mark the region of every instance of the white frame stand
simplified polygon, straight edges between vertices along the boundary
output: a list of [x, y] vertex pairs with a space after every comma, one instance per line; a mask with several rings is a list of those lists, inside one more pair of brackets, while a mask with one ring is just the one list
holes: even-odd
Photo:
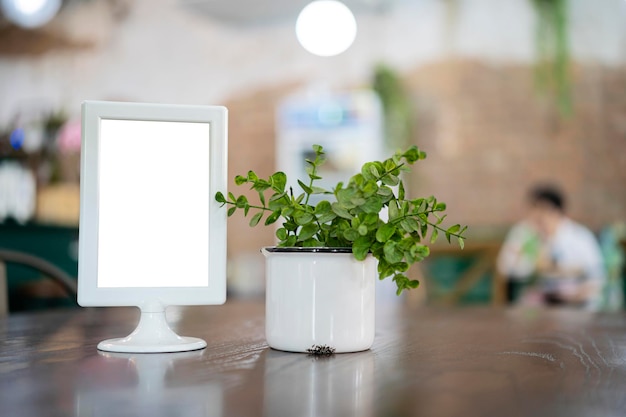
[[166, 319], [165, 308], [161, 308], [156, 311], [147, 311], [141, 308], [141, 313], [140, 320], [135, 330], [128, 337], [104, 340], [98, 344], [97, 348], [102, 351], [125, 353], [153, 353], [180, 352], [204, 349], [208, 345], [204, 340], [193, 337], [181, 337], [172, 330], [168, 324]]

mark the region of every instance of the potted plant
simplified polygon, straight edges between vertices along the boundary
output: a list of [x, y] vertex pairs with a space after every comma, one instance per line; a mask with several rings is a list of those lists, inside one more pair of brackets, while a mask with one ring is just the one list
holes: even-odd
[[[314, 160], [306, 159], [308, 181], [297, 180], [300, 191], [287, 186], [286, 174], [278, 171], [265, 180], [252, 171], [235, 177], [236, 186], [247, 184], [258, 193], [258, 203], [251, 203], [245, 195], [216, 193], [216, 201], [228, 207], [228, 217], [239, 211], [250, 218], [249, 224], [254, 227], [262, 221], [267, 227], [281, 220], [276, 231], [278, 246], [263, 248], [262, 252], [266, 257], [266, 335], [269, 346], [276, 349], [299, 352], [322, 351], [351, 352], [369, 349], [374, 339], [374, 287], [377, 275], [381, 280], [390, 277], [397, 286], [397, 293], [417, 287], [419, 282], [408, 277], [406, 273], [411, 265], [424, 259], [429, 253], [429, 245], [443, 233], [449, 242], [454, 237], [463, 248], [465, 228], [458, 224], [448, 227], [443, 227], [446, 205], [435, 198], [408, 198], [400, 174], [409, 170], [409, 166], [426, 157], [425, 153], [414, 146], [383, 161], [368, 162], [346, 184], [340, 183], [330, 190], [315, 186], [320, 179], [319, 168], [325, 161], [323, 147], [313, 144]], [[319, 197], [328, 197], [313, 203]]]

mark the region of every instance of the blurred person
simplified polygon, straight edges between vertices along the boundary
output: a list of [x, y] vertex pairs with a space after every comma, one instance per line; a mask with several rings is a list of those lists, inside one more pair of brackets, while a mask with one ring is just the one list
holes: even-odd
[[558, 188], [550, 186], [536, 186], [529, 194], [529, 211], [526, 219], [513, 227], [508, 234], [498, 256], [497, 267], [500, 273], [508, 279], [509, 300], [513, 301], [514, 291], [520, 287], [524, 287], [519, 302], [523, 304], [558, 305], [582, 307], [591, 310], [598, 310], [602, 304], [602, 292], [605, 279], [603, 260], [598, 242], [592, 232], [584, 226], [572, 220], [566, 215], [564, 197]]

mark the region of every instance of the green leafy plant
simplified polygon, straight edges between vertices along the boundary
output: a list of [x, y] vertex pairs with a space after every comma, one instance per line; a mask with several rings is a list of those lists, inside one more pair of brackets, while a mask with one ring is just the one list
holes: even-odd
[[[259, 178], [255, 172], [249, 171], [246, 176], [239, 175], [234, 178], [237, 185], [249, 184], [258, 194], [259, 204], [251, 204], [245, 195], [216, 193], [215, 200], [223, 205], [228, 205], [228, 217], [241, 210], [245, 216], [251, 215], [249, 225], [255, 227], [265, 218], [264, 225], [272, 225], [282, 218], [282, 224], [275, 233], [281, 247], [350, 247], [356, 260], [364, 260], [370, 252], [378, 261], [378, 269], [380, 280], [392, 276], [399, 295], [403, 290], [417, 287], [420, 282], [408, 278], [406, 273], [411, 265], [422, 260], [429, 255], [428, 243], [434, 243], [442, 233], [449, 241], [454, 237], [463, 248], [466, 228], [458, 224], [444, 227], [446, 205], [433, 197], [412, 199], [407, 197], [401, 174], [410, 170], [409, 165], [426, 158], [426, 154], [414, 146], [385, 160], [365, 163], [360, 172], [353, 176], [347, 184], [339, 183], [331, 191], [316, 186], [316, 181], [320, 180], [319, 168], [325, 161], [323, 147], [314, 144], [315, 159], [306, 159], [308, 181], [297, 180], [300, 191], [294, 192], [293, 187], [287, 187], [286, 173], [276, 172], [266, 179]], [[329, 196], [314, 204], [310, 202], [313, 195]], [[386, 221], [380, 214], [387, 210]]]

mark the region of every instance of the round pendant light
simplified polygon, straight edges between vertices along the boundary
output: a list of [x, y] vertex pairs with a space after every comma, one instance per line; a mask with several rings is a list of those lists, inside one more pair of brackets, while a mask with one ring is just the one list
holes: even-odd
[[296, 24], [296, 35], [301, 45], [311, 53], [320, 56], [336, 56], [349, 48], [355, 39], [357, 31], [357, 25], [353, 14], [345, 4], [335, 0], [317, 0], [310, 3], [300, 12]]
[[7, 19], [21, 27], [30, 29], [42, 26], [49, 22], [57, 13], [61, 6], [61, 0], [1, 0], [0, 6], [3, 13]]

